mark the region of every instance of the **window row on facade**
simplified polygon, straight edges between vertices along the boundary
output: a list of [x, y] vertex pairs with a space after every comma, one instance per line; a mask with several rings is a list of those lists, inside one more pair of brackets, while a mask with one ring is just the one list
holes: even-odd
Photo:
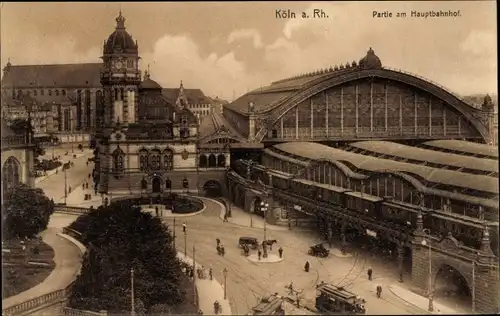
[[300, 174], [300, 178], [315, 182], [329, 185], [377, 197], [384, 198], [390, 197], [392, 201], [400, 203], [418, 206], [422, 206], [428, 209], [437, 210], [454, 213], [475, 218], [494, 220], [498, 220], [498, 211], [488, 207], [436, 195], [428, 194], [422, 194], [410, 181], [411, 175], [404, 176], [399, 176], [395, 174], [387, 173], [374, 174], [365, 179], [361, 180], [348, 177], [343, 171], [333, 164], [325, 162], [317, 165], [311, 168], [307, 168], [291, 162], [282, 160], [268, 155], [263, 156], [263, 164], [267, 167], [291, 174]]
[[221, 168], [226, 166], [226, 156], [223, 154], [211, 154], [207, 155], [202, 153], [199, 157], [199, 167], [202, 168], [208, 168], [221, 167]]

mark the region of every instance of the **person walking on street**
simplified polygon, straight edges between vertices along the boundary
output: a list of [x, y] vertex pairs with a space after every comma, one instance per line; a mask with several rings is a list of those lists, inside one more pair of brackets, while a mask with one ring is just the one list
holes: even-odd
[[218, 238], [216, 238], [217, 247], [221, 246], [220, 245], [220, 239]]
[[377, 298], [380, 298], [381, 296], [382, 291], [382, 287], [381, 285], [377, 285], [376, 292], [377, 294]]
[[212, 268], [209, 268], [209, 276], [210, 280], [213, 280]]
[[278, 250], [280, 259], [282, 258], [283, 250], [281, 246]]
[[371, 267], [369, 267], [367, 271], [368, 277], [369, 280], [372, 281], [372, 274], [373, 272]]
[[156, 217], [159, 217], [159, 211], [158, 206], [155, 206]]
[[261, 258], [262, 253], [260, 249], [258, 251], [258, 259], [260, 262]]
[[309, 261], [306, 261], [306, 263], [304, 267], [304, 269], [307, 273], [308, 271], [309, 273], [310, 265]]

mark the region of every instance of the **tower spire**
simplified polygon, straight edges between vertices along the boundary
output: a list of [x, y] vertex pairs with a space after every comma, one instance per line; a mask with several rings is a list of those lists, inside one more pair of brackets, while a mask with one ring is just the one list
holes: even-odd
[[117, 25], [116, 24], [116, 29], [125, 29], [125, 19], [122, 14], [121, 8], [120, 6], [119, 15], [116, 19]]

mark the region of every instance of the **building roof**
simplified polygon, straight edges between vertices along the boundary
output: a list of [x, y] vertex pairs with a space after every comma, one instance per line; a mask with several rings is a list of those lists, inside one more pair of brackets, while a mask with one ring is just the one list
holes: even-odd
[[211, 115], [205, 115], [200, 118], [200, 124], [198, 130], [199, 137], [202, 138], [211, 135], [216, 132], [216, 129]]
[[498, 158], [498, 147], [489, 145], [470, 142], [458, 140], [436, 140], [423, 143], [423, 145], [436, 148], [450, 150], [469, 154], [489, 156], [493, 157]]
[[434, 163], [444, 165], [489, 172], [498, 172], [498, 162], [496, 161], [461, 155], [448, 153], [445, 153], [427, 149], [404, 145], [387, 141], [364, 141], [350, 144], [351, 147], [357, 148], [370, 151], [379, 154], [389, 155], [404, 158], [418, 161]]
[[335, 160], [341, 162], [347, 162], [347, 165], [351, 164], [356, 168], [374, 172], [401, 172], [415, 175], [431, 182], [491, 193], [498, 193], [499, 189], [498, 179], [486, 176], [468, 174], [456, 171], [446, 170], [407, 163], [399, 162], [353, 153], [316, 143], [306, 142], [291, 142], [274, 145], [275, 148], [284, 152], [313, 160]]
[[116, 19], [116, 28], [114, 32], [110, 35], [108, 39], [105, 43], [103, 50], [104, 54], [123, 54], [121, 53], [130, 54], [138, 54], [138, 45], [134, 41], [131, 35], [126, 31], [125, 24], [125, 19], [122, 15], [122, 13], [120, 10], [119, 15]]
[[254, 102], [254, 110], [258, 112], [273, 108], [274, 104], [291, 96], [296, 92], [310, 85], [314, 85], [317, 82], [324, 80], [326, 77], [337, 76], [362, 69], [382, 68], [382, 63], [371, 47], [367, 53], [360, 61], [359, 65], [354, 61], [351, 63], [342, 64], [338, 66], [317, 70], [310, 73], [295, 76], [274, 82], [267, 86], [256, 89], [246, 94], [229, 104], [225, 106], [229, 109], [244, 114], [248, 114], [248, 106], [249, 102]]
[[5, 68], [4, 75], [2, 79], [2, 88], [24, 89], [49, 88], [75, 88], [79, 87], [84, 88], [94, 88], [101, 87], [100, 76], [101, 63], [83, 63], [81, 64], [64, 64], [42, 65], [12, 65]]
[[160, 85], [155, 81], [151, 79], [149, 73], [146, 73], [145, 78], [141, 83], [139, 86], [140, 89], [155, 90], [161, 90], [162, 88], [162, 86]]
[[[188, 100], [188, 103], [192, 105], [197, 104], [210, 104], [211, 100], [206, 97], [203, 92], [199, 89], [184, 89], [184, 92]], [[162, 93], [167, 100], [173, 104], [175, 104], [177, 100], [179, 93], [179, 88], [163, 88]]]

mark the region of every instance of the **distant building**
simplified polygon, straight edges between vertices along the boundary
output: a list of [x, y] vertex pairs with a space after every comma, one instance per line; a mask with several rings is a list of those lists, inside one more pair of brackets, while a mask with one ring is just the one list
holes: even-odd
[[[210, 115], [213, 107], [213, 103], [211, 99], [204, 95], [201, 89], [184, 89], [185, 95], [188, 101], [188, 109], [196, 115], [198, 115], [201, 117], [205, 116]], [[179, 93], [178, 88], [162, 88], [162, 94], [168, 102], [175, 103]]]

